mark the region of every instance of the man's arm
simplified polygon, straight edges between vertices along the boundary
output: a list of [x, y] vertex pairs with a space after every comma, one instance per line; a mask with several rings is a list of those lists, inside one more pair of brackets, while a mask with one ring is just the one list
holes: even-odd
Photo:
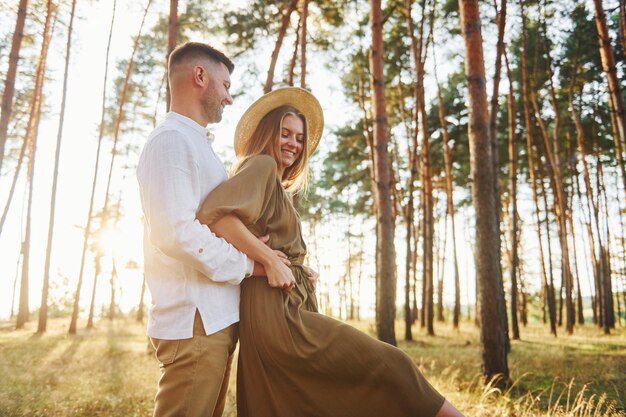
[[262, 265], [268, 278], [269, 285], [273, 287], [291, 289], [295, 284], [295, 279], [291, 271], [283, 262], [276, 252], [270, 248], [254, 236], [237, 216], [229, 214], [210, 224], [210, 229], [220, 236], [224, 238], [238, 249]]
[[148, 226], [150, 243], [165, 254], [195, 269], [215, 281], [239, 284], [246, 274], [252, 272], [252, 264], [248, 257], [223, 239], [216, 236], [207, 226], [203, 225], [195, 218], [200, 196], [199, 176], [195, 150], [187, 139], [181, 133], [174, 131], [164, 131], [155, 136], [144, 150], [137, 171], [145, 220]]

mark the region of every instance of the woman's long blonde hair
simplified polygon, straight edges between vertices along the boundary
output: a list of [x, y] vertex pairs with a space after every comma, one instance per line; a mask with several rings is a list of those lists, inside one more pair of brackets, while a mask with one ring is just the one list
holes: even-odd
[[281, 179], [282, 183], [286, 190], [294, 194], [306, 190], [308, 183], [308, 133], [306, 117], [295, 107], [285, 105], [272, 110], [265, 115], [261, 120], [250, 138], [245, 144], [243, 152], [238, 161], [234, 164], [233, 169], [235, 171], [248, 159], [253, 156], [260, 155], [268, 155], [275, 159], [280, 165], [280, 137], [284, 118], [288, 115], [298, 117], [303, 123], [304, 131], [303, 146], [302, 151], [295, 162], [290, 166], [285, 168]]

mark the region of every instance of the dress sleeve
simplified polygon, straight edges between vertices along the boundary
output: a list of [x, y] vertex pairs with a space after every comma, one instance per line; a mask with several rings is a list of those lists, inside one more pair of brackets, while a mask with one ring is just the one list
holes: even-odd
[[245, 225], [253, 225], [268, 208], [268, 204], [272, 200], [277, 188], [277, 166], [275, 160], [266, 154], [253, 157], [246, 161], [236, 174], [213, 190], [207, 197], [201, 206], [196, 216], [201, 223], [209, 225], [228, 214], [233, 214], [240, 218]]

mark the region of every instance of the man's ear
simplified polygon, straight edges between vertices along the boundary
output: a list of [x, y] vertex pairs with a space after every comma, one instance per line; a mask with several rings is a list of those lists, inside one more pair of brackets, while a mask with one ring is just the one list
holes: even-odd
[[206, 70], [205, 69], [205, 68], [200, 65], [197, 65], [193, 67], [193, 81], [196, 85], [203, 86], [204, 86], [207, 80], [208, 75]]

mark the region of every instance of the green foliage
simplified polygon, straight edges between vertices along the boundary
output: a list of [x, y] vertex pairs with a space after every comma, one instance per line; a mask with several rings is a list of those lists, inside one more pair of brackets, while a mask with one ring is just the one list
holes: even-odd
[[259, 38], [264, 38], [269, 36], [278, 30], [280, 21], [277, 17], [282, 7], [290, 2], [290, 0], [286, 0], [275, 2], [260, 1], [253, 1], [244, 8], [238, 10], [225, 12], [223, 19], [223, 28], [227, 35], [227, 45], [235, 57], [248, 50], [254, 49]]

